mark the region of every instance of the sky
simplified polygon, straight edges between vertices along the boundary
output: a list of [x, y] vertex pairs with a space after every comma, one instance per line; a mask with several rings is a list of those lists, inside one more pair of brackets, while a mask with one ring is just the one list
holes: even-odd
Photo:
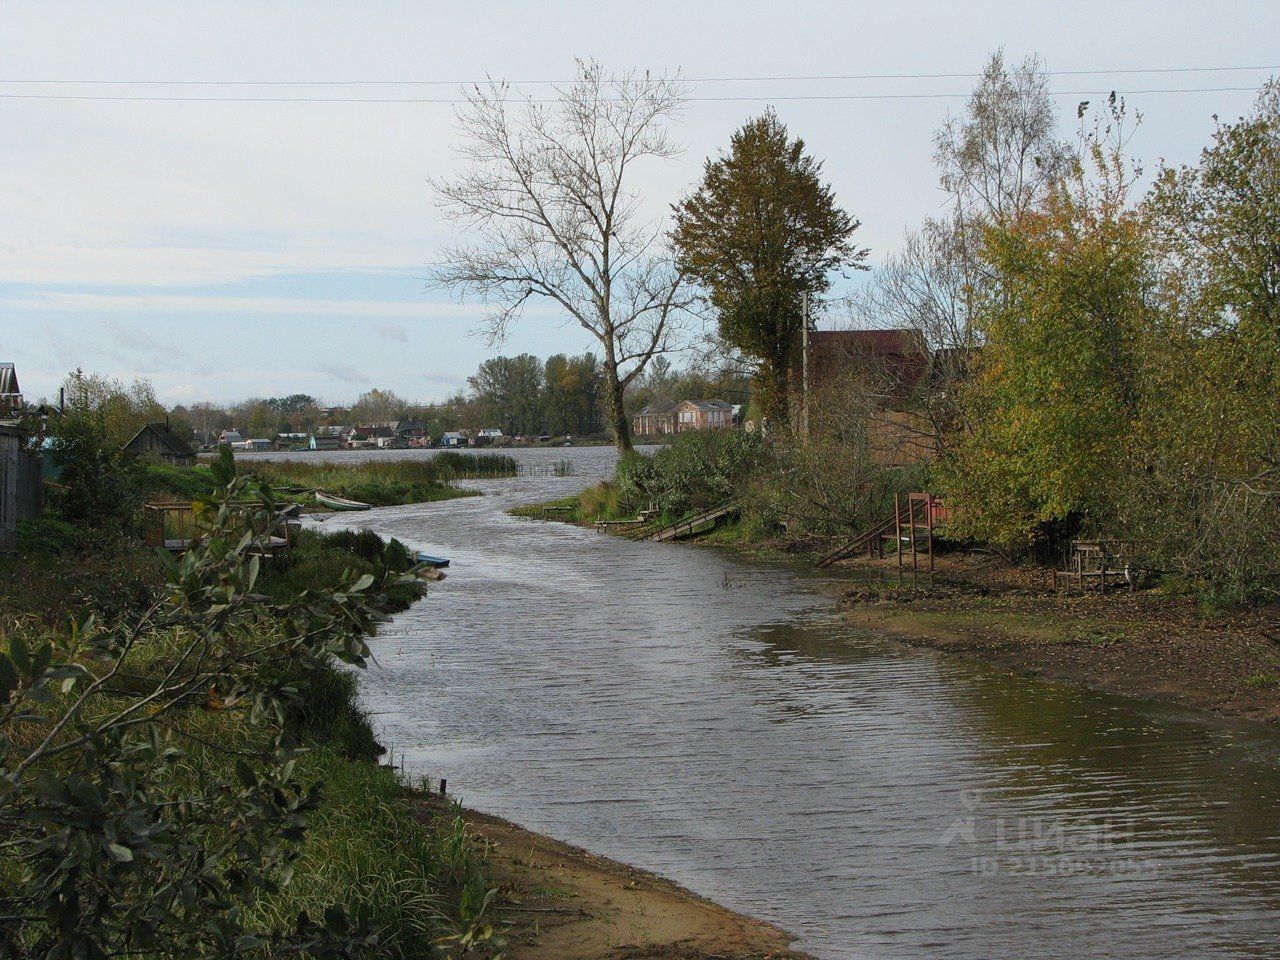
[[[72, 368], [150, 381], [166, 404], [302, 393], [340, 404], [377, 385], [416, 400], [440, 399], [461, 388], [480, 361], [496, 354], [582, 352], [594, 341], [552, 308], [533, 307], [504, 344], [492, 345], [476, 333], [482, 307], [428, 288], [426, 280], [440, 251], [458, 237], [437, 211], [429, 180], [457, 173], [454, 107], [447, 103], [165, 102], [47, 97], [167, 97], [456, 98], [462, 83], [493, 77], [523, 82], [565, 80], [583, 56], [616, 70], [681, 71], [694, 99], [672, 129], [685, 152], [636, 172], [646, 209], [658, 217], [697, 181], [703, 160], [723, 148], [734, 129], [769, 105], [824, 164], [840, 203], [863, 221], [857, 237], [877, 264], [901, 243], [903, 232], [944, 205], [931, 164], [932, 134], [949, 112], [958, 112], [986, 58], [999, 46], [1013, 62], [1033, 52], [1046, 61], [1065, 134], [1074, 132], [1076, 103], [1117, 89], [1144, 118], [1130, 149], [1147, 164], [1193, 162], [1212, 132], [1214, 113], [1228, 120], [1248, 111], [1257, 84], [1280, 69], [1280, 4], [1240, 2], [892, 3], [714, 0], [659, 2], [243, 2], [65, 3], [0, 1], [0, 361], [14, 361], [28, 396], [50, 396]], [[206, 81], [200, 84], [142, 85], [136, 81]]]

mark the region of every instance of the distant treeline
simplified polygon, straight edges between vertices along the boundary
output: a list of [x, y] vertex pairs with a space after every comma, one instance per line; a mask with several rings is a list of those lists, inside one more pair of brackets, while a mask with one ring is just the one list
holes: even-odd
[[[227, 405], [206, 402], [168, 407], [159, 401], [150, 382], [138, 379], [128, 383], [100, 374], [74, 371], [63, 384], [66, 400], [70, 406], [92, 409], [103, 421], [107, 437], [124, 444], [144, 423], [168, 420], [173, 428], [190, 438], [201, 439], [231, 428], [251, 437], [271, 438], [280, 433], [308, 433], [329, 425], [368, 425], [406, 419], [422, 421], [433, 438], [451, 430], [499, 427], [507, 436], [540, 434], [590, 436], [606, 432], [602, 394], [603, 371], [599, 359], [590, 351], [579, 356], [553, 355], [544, 361], [532, 355], [498, 356], [482, 362], [465, 389], [442, 401], [425, 403], [407, 400], [391, 390], [372, 388], [348, 405], [329, 405], [303, 392], [279, 397], [251, 398]], [[670, 404], [680, 400], [716, 397], [745, 402], [747, 382], [730, 371], [677, 370], [666, 357], [656, 357], [629, 391], [628, 402], [634, 410], [650, 403]]]

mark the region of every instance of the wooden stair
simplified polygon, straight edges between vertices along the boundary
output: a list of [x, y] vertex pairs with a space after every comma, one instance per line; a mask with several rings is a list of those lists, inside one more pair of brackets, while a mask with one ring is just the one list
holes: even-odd
[[674, 540], [691, 535], [699, 529], [709, 524], [713, 526], [721, 519], [739, 511], [740, 505], [736, 500], [708, 509], [654, 531], [646, 531], [642, 537], [636, 538], [657, 542]]
[[897, 516], [892, 516], [869, 528], [825, 555], [818, 560], [816, 566], [820, 568], [824, 568], [839, 560], [850, 556], [864, 548], [870, 548], [879, 546], [886, 535], [895, 533], [898, 527]]
[[951, 516], [939, 497], [930, 493], [908, 493], [903, 500], [895, 495], [895, 513], [878, 522], [823, 556], [817, 561], [816, 567], [823, 568], [865, 549], [870, 553], [883, 558], [884, 541], [888, 539], [895, 542], [895, 549], [901, 551], [901, 541], [910, 542], [913, 558], [916, 551], [917, 539], [927, 535], [929, 565], [933, 568], [932, 544], [936, 527]]

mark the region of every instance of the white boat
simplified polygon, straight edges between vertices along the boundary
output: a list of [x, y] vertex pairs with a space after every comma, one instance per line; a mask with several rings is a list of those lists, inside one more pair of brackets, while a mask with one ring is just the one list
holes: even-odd
[[314, 495], [318, 503], [331, 509], [341, 511], [359, 511], [372, 509], [370, 504], [360, 502], [329, 494], [322, 491], [316, 491]]

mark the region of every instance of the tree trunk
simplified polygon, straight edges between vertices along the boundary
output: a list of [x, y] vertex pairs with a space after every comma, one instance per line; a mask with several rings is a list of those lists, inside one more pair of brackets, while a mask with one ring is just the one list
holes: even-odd
[[624, 399], [624, 389], [619, 377], [612, 342], [607, 338], [604, 344], [605, 351], [604, 366], [607, 411], [611, 430], [614, 436], [614, 445], [620, 456], [633, 451], [630, 426], [625, 410]]
[[792, 396], [790, 372], [788, 366], [774, 362], [763, 365], [756, 377], [756, 382], [759, 389], [758, 404], [764, 417], [768, 420], [770, 430], [774, 432], [784, 429], [790, 421]]

